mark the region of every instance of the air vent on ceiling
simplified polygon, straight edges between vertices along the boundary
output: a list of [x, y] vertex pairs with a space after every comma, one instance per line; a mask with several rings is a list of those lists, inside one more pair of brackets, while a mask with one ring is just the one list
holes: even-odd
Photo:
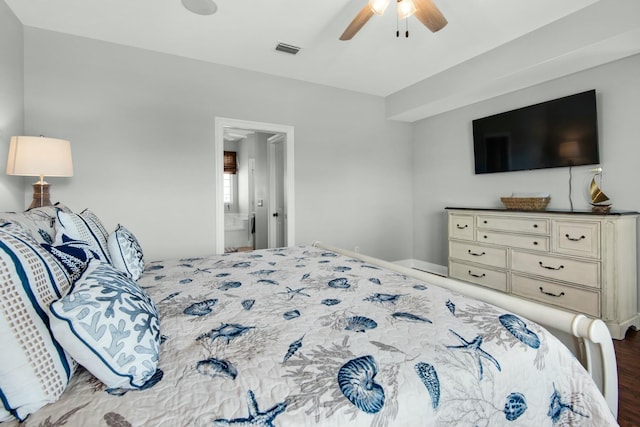
[[275, 49], [279, 51], [295, 55], [299, 52], [300, 48], [300, 47], [295, 46], [283, 43], [278, 43], [278, 44]]

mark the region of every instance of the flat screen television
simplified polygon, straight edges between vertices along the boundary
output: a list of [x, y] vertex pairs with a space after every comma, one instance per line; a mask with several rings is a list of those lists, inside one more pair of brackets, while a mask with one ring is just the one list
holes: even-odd
[[475, 166], [475, 174], [597, 164], [599, 161], [596, 96], [594, 89], [584, 92], [478, 119], [472, 121], [473, 131]]

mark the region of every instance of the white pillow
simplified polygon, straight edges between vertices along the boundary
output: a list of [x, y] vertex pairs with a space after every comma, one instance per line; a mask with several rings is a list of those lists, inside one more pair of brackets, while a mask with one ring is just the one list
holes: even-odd
[[111, 257], [112, 265], [122, 271], [130, 278], [135, 281], [139, 278], [144, 270], [143, 252], [137, 239], [128, 229], [119, 224], [115, 231], [108, 236], [108, 249]]
[[107, 241], [108, 237], [108, 233], [100, 220], [94, 213], [87, 209], [78, 214], [61, 211], [57, 212], [56, 227], [56, 234], [55, 245], [62, 243], [62, 235], [65, 234], [72, 239], [84, 241], [88, 242], [98, 254], [101, 260], [111, 263], [111, 259], [109, 254]]
[[65, 389], [76, 365], [55, 339], [48, 328], [50, 319], [49, 305], [66, 293], [71, 286], [71, 282], [65, 269], [21, 227], [10, 223], [0, 224], [0, 295], [0, 397], [0, 422], [15, 418], [22, 420], [46, 404], [55, 402]]
[[74, 359], [110, 388], [136, 389], [142, 387], [153, 375], [157, 369], [160, 337], [158, 313], [155, 304], [141, 288], [124, 274], [109, 264], [93, 259], [70, 293], [63, 298], [51, 304], [51, 330], [54, 336]]

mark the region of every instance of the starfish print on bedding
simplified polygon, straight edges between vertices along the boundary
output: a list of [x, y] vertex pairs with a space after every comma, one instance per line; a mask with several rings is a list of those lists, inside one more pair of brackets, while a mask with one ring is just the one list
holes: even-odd
[[273, 423], [276, 417], [280, 414], [285, 411], [289, 402], [286, 400], [283, 402], [277, 404], [266, 411], [260, 412], [255, 396], [252, 390], [249, 390], [248, 394], [249, 400], [248, 408], [249, 414], [249, 418], [223, 419], [218, 419], [214, 420], [214, 425], [224, 426], [231, 425], [235, 426], [258, 427], [275, 427]]
[[471, 341], [468, 341], [454, 331], [450, 329], [450, 332], [454, 334], [463, 344], [456, 346], [447, 346], [447, 348], [454, 349], [463, 349], [468, 351], [472, 353], [476, 356], [478, 364], [479, 370], [479, 380], [482, 380], [483, 376], [483, 371], [482, 358], [486, 359], [493, 363], [500, 372], [501, 370], [500, 365], [496, 359], [488, 353], [481, 348], [483, 342], [483, 338], [479, 335]]
[[301, 291], [308, 289], [304, 287], [303, 288], [293, 289], [289, 287], [287, 287], [287, 291], [285, 292], [280, 292], [277, 294], [283, 294], [288, 298], [286, 299], [291, 300], [296, 296], [305, 296], [310, 297], [310, 295]]

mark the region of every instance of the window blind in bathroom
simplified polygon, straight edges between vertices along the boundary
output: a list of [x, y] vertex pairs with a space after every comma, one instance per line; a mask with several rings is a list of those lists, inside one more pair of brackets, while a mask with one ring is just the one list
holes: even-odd
[[237, 172], [236, 152], [228, 151], [224, 151], [224, 173], [229, 174], [236, 174]]

